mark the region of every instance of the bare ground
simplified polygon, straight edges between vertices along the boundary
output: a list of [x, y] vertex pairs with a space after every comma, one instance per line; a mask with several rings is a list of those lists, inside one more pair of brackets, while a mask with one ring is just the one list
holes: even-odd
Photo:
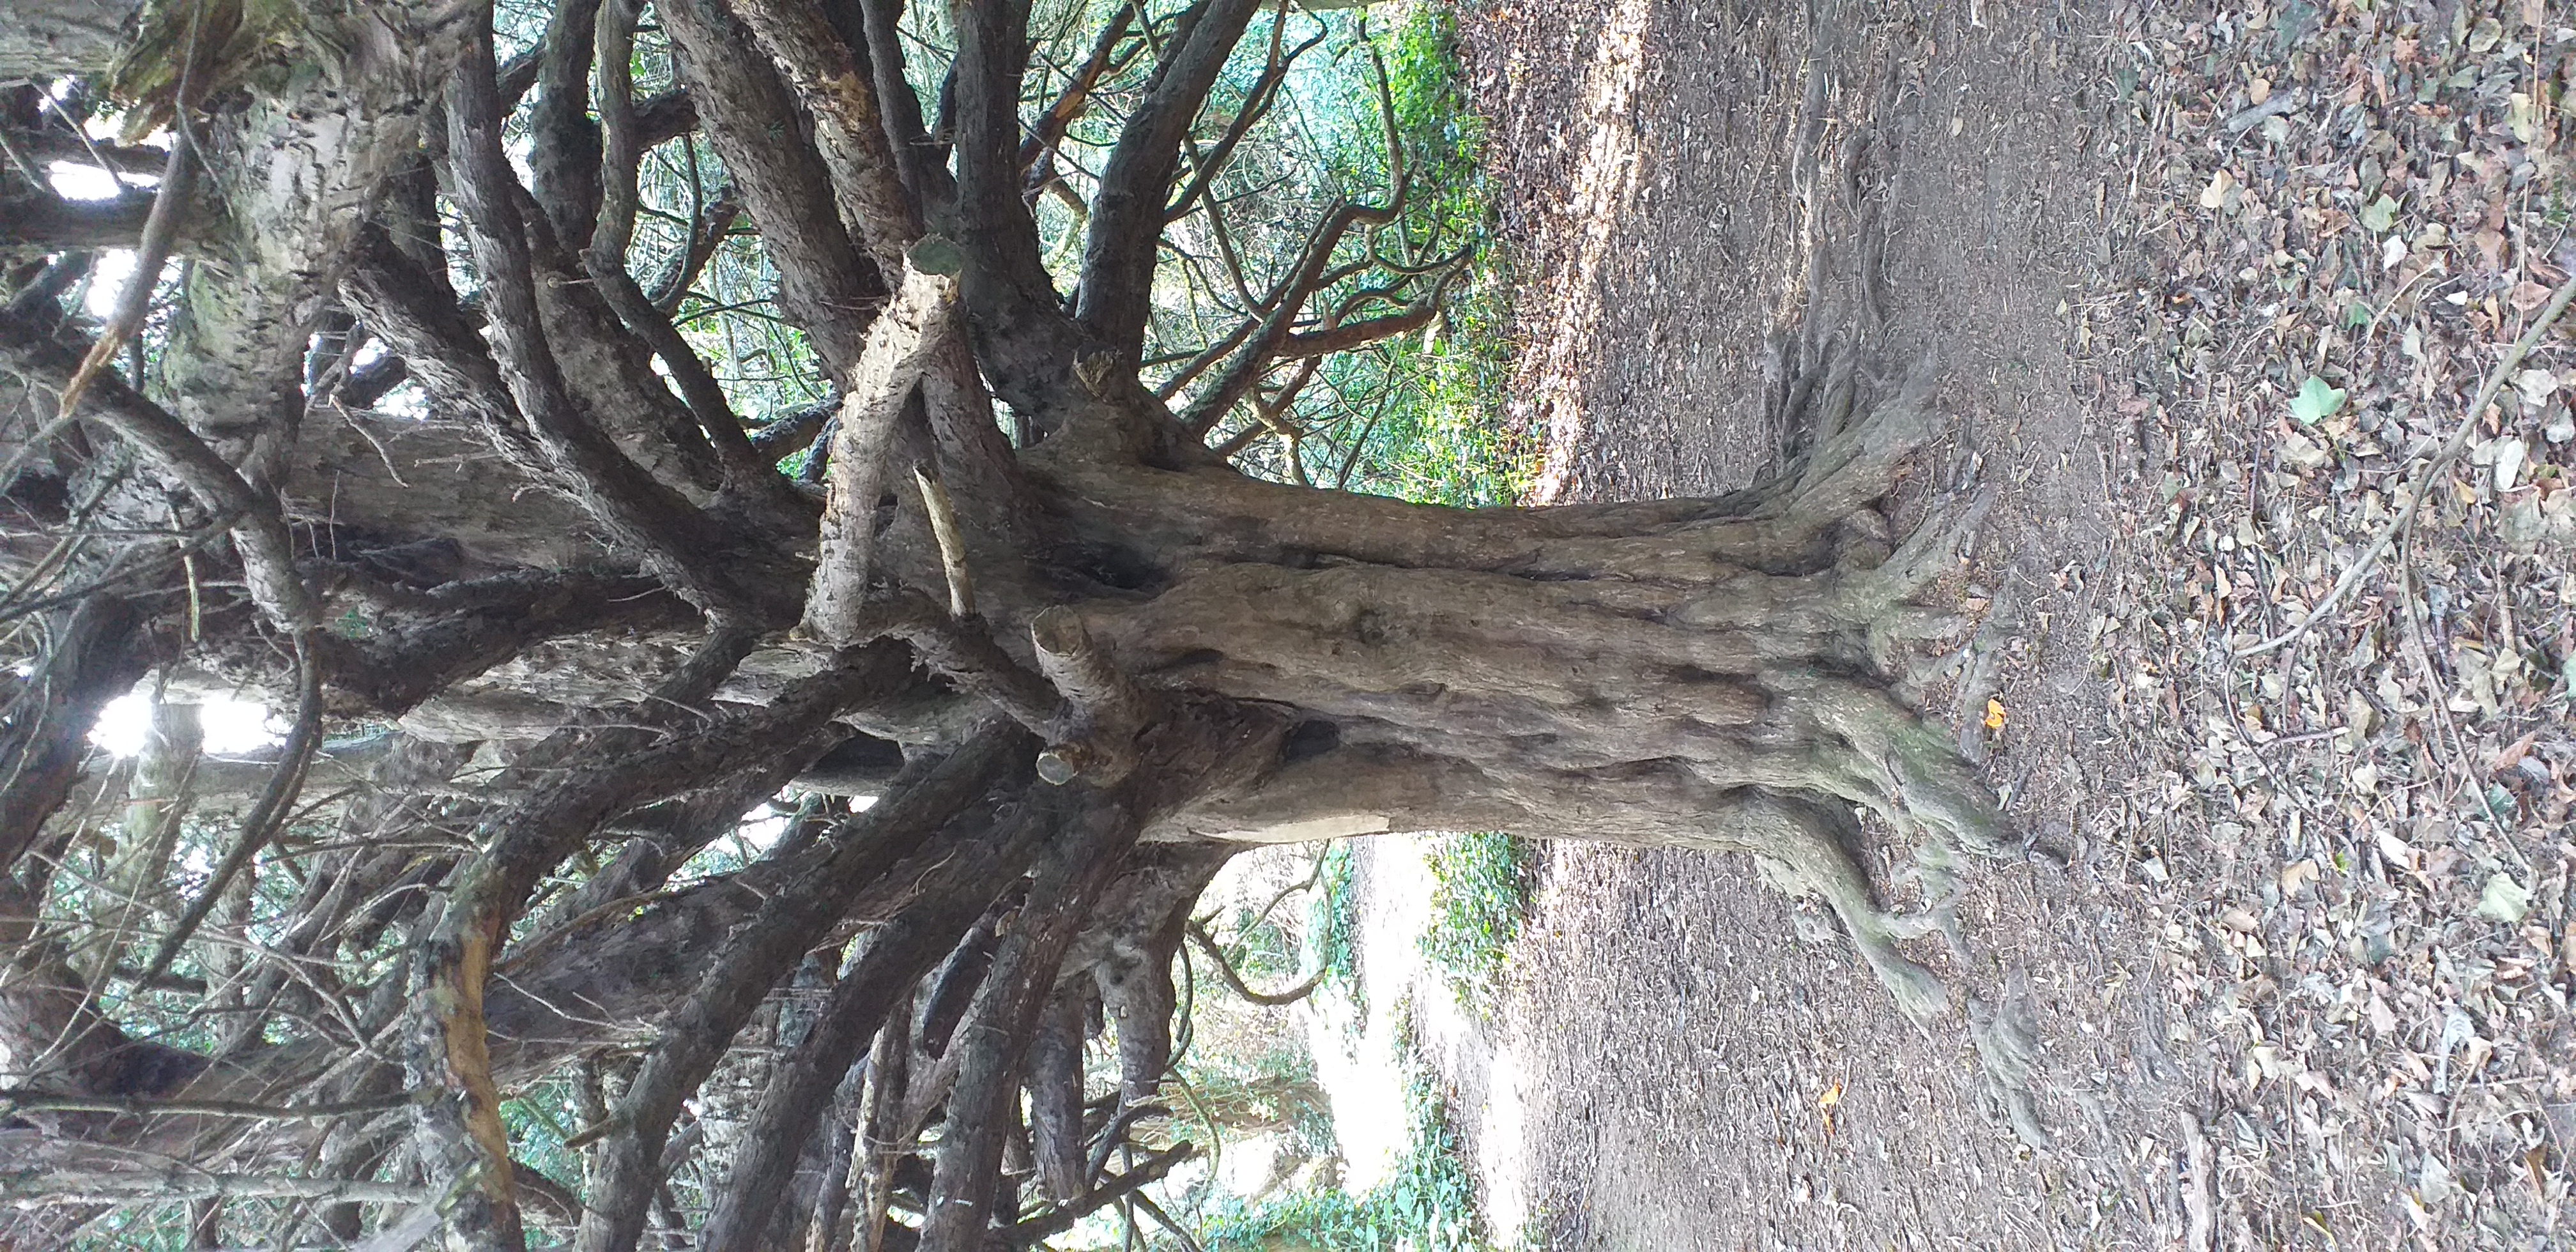
[[[1495, 1211], [1551, 1248], [2557, 1247], [2576, 1125], [2576, 1033], [2566, 1024], [2571, 630], [2568, 392], [2576, 390], [2576, 341], [2561, 327], [2471, 429], [2456, 466], [2435, 455], [2563, 271], [2569, 125], [2556, 105], [2576, 56], [2569, 15], [2540, 4], [2194, 6], [1825, 5], [1814, 31], [1789, 7], [1702, 0], [1490, 0], [1465, 26], [1521, 263], [1519, 417], [1547, 439], [1546, 498], [1696, 494], [1745, 484], [1777, 456], [1756, 396], [1764, 338], [1803, 295], [1808, 241], [1832, 236], [1837, 156], [1868, 135], [1881, 146], [1890, 320], [1878, 353], [1892, 369], [1930, 348], [1956, 433], [1922, 462], [1897, 514], [1971, 483], [1998, 493], [1961, 598], [1985, 623], [1926, 705], [1981, 760], [2034, 850], [2022, 863], [1972, 867], [1961, 907], [1973, 958], [1930, 952], [1971, 1012], [2032, 1025], [2031, 1085], [2047, 1142], [2016, 1132], [1965, 1030], [1914, 1032], [1818, 911], [1771, 893], [1741, 860], [1559, 848], [1489, 1040], [1441, 1048]], [[2293, 647], [2247, 656], [2316, 606], [2420, 480], [2434, 487], [2415, 532]], [[2348, 394], [2339, 411], [2303, 426], [2287, 406], [2311, 372]], [[1794, 159], [1805, 135], [1829, 153], [1815, 188]]]

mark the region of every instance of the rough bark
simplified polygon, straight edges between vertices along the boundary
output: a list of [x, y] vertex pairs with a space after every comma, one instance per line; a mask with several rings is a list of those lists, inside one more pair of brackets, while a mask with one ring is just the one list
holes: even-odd
[[792, 138], [799, 128], [795, 99], [726, 7], [704, 0], [676, 0], [661, 9], [679, 54], [679, 68], [694, 100], [707, 102], [697, 111], [708, 139], [734, 173], [750, 218], [758, 225], [780, 273], [780, 303], [786, 315], [815, 336], [815, 344], [836, 376], [845, 376], [861, 357], [866, 326], [861, 314], [886, 298], [887, 284], [862, 255], [836, 210], [831, 178], [819, 153]]
[[126, 0], [11, 0], [0, 8], [0, 81], [45, 78], [60, 74], [101, 71], [110, 65], [135, 4]]

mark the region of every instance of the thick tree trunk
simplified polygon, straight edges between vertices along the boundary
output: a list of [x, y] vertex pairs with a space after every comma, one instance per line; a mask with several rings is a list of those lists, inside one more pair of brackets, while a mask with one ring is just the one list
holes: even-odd
[[1058, 461], [1041, 470], [1084, 532], [1154, 580], [1142, 603], [1092, 604], [1084, 617], [1126, 670], [1151, 687], [1288, 711], [1275, 761], [1239, 782], [1178, 795], [1149, 828], [1151, 839], [1278, 843], [1391, 831], [1493, 829], [1536, 837], [1753, 852], [1793, 888], [1823, 895], [1909, 1014], [1923, 1020], [1943, 1006], [1937, 987], [1890, 943], [1932, 923], [1887, 916], [1850, 853], [1858, 810], [1951, 853], [2000, 854], [2006, 838], [1984, 790], [1946, 742], [1896, 697], [1904, 643], [1956, 632], [1958, 619], [1914, 602], [1957, 562], [1981, 510], [1972, 500], [1941, 510], [1899, 546], [1869, 502], [1886, 493], [1899, 460], [1931, 432], [1923, 377], [1841, 419], [1792, 476], [1732, 499], [1528, 510], [1460, 511], [1300, 490], [1225, 474]]

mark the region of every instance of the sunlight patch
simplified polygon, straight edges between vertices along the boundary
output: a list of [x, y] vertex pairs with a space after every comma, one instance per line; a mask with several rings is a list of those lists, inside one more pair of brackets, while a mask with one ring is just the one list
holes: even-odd
[[83, 300], [84, 309], [92, 316], [104, 321], [113, 315], [127, 283], [136, 268], [137, 255], [132, 249], [111, 249], [98, 252]]
[[1492, 1230], [1504, 1236], [1520, 1230], [1528, 1223], [1531, 1197], [1529, 1120], [1524, 1090], [1528, 1078], [1516, 1055], [1507, 1047], [1496, 1050], [1485, 1078], [1485, 1101], [1478, 1130], [1473, 1139], [1487, 1222]]
[[1514, 427], [1540, 432], [1545, 442], [1541, 465], [1528, 502], [1547, 505], [1561, 501], [1574, 485], [1574, 460], [1586, 428], [1581, 381], [1604, 313], [1600, 279], [1604, 258], [1636, 188], [1641, 154], [1631, 107], [1645, 72], [1643, 41], [1651, 9], [1645, 0], [1618, 0], [1605, 22], [1584, 86], [1578, 160], [1562, 212], [1549, 218], [1536, 253], [1543, 258], [1571, 252], [1545, 285], [1562, 294], [1523, 356], [1523, 377], [1510, 411]]
[[[285, 729], [266, 706], [246, 700], [218, 699], [198, 705], [204, 753], [217, 757], [243, 755], [275, 746], [283, 740]], [[150, 730], [152, 703], [149, 693], [139, 688], [104, 705], [88, 738], [91, 743], [117, 757], [128, 758], [142, 752]]]
[[1305, 1017], [1318, 1080], [1325, 1090], [1345, 1164], [1342, 1188], [1354, 1195], [1367, 1193], [1391, 1178], [1412, 1141], [1411, 1111], [1406, 1100], [1410, 1026], [1416, 1006], [1425, 1000], [1415, 989], [1433, 984], [1424, 978], [1419, 938], [1430, 923], [1431, 877], [1422, 838], [1411, 835], [1385, 835], [1370, 840], [1356, 941], [1363, 994], [1357, 1006], [1341, 995], [1315, 998]]
[[77, 201], [93, 201], [115, 199], [124, 194], [127, 188], [114, 174], [94, 164], [64, 160], [49, 163], [46, 173], [53, 190], [65, 199]]

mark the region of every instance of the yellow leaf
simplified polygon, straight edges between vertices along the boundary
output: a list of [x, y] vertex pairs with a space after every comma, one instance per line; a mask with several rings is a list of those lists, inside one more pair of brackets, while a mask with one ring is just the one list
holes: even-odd
[[2230, 171], [2222, 169], [2214, 173], [2211, 181], [2200, 196], [2198, 202], [2204, 209], [2219, 210], [2225, 205], [2228, 193], [2235, 185], [2235, 179]]
[[1838, 1104], [1843, 1090], [1843, 1085], [1837, 1080], [1818, 1098], [1818, 1107], [1829, 1109]]
[[2005, 725], [2006, 711], [2000, 700], [1990, 698], [1987, 704], [1984, 719], [1985, 726], [1991, 730], [2000, 730]]

